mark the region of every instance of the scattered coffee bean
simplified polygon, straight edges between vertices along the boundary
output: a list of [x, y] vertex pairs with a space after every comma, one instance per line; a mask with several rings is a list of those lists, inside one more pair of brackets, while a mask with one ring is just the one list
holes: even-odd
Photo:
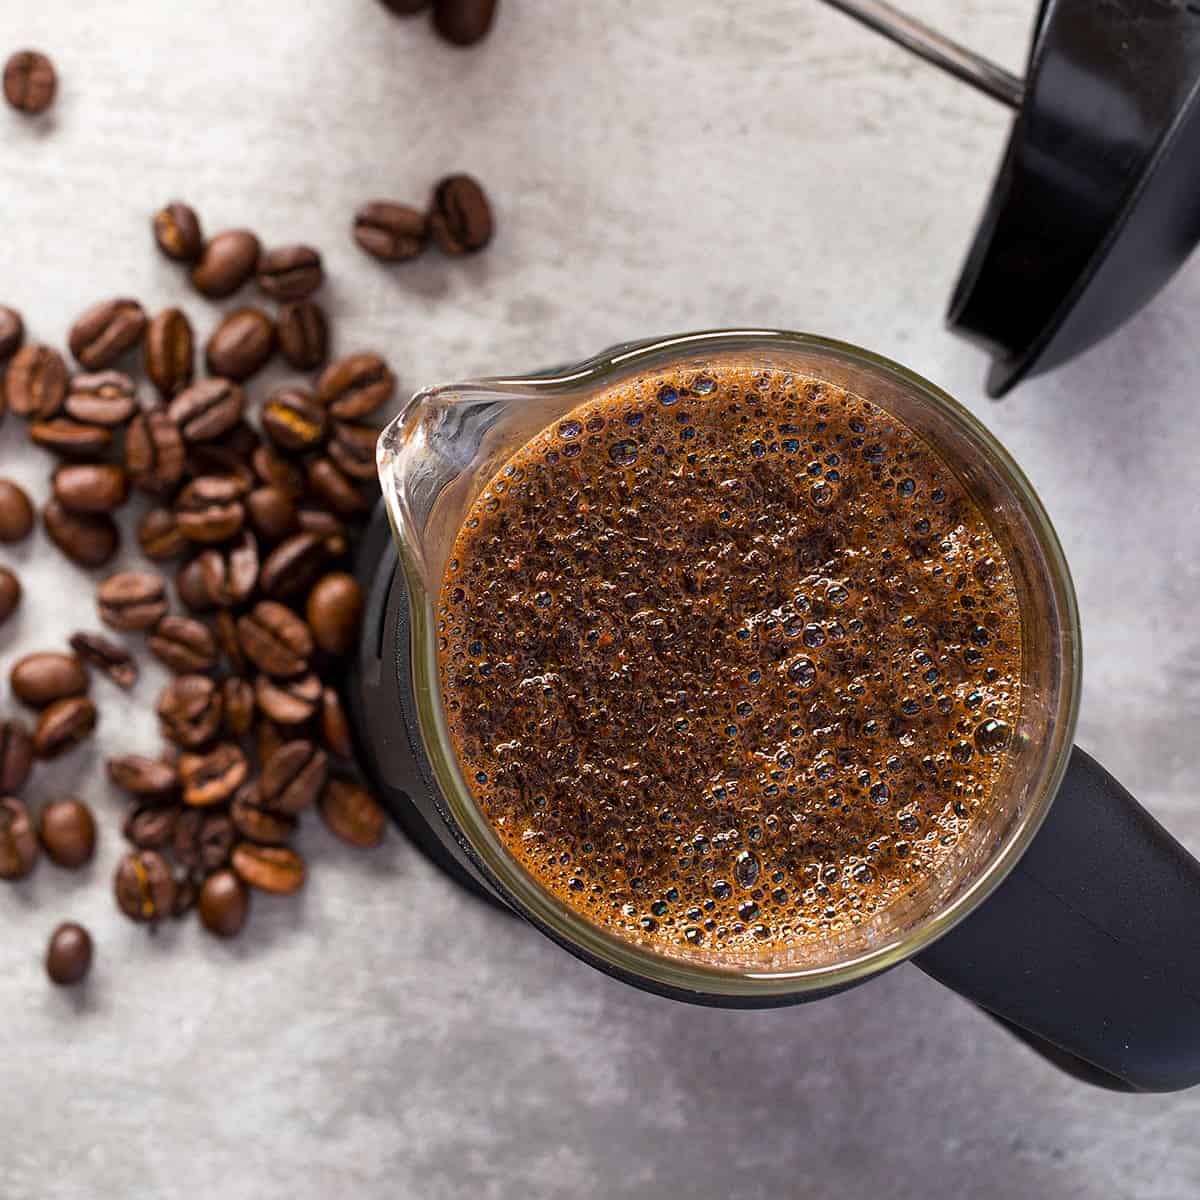
[[124, 503], [128, 494], [128, 480], [123, 468], [112, 464], [89, 463], [61, 466], [55, 472], [52, 479], [52, 489], [55, 497], [65, 508], [78, 513], [112, 513]]
[[113, 558], [119, 548], [119, 532], [111, 517], [104, 514], [81, 514], [71, 512], [55, 499], [50, 499], [42, 511], [43, 524], [50, 538], [66, 556], [78, 565], [90, 568], [102, 567]]
[[11, 544], [23, 540], [31, 531], [34, 519], [34, 510], [27, 493], [16, 483], [8, 479], [0, 478], [0, 542]]
[[33, 734], [33, 746], [35, 755], [42, 759], [55, 758], [73, 748], [91, 734], [97, 722], [97, 711], [91, 700], [83, 696], [74, 696], [53, 702], [42, 711]]
[[191, 280], [196, 289], [209, 298], [218, 299], [233, 295], [254, 273], [261, 250], [257, 236], [246, 230], [230, 230], [218, 234], [208, 241], [191, 272]]
[[336, 689], [330, 686], [324, 686], [322, 693], [320, 716], [320, 731], [322, 740], [329, 751], [340, 758], [349, 759], [353, 757], [354, 749], [349, 724]]
[[146, 330], [143, 354], [145, 372], [165, 400], [169, 401], [192, 382], [194, 367], [194, 339], [190, 321], [182, 310], [172, 307], [159, 312], [149, 323]]
[[363, 786], [353, 781], [332, 777], [327, 781], [318, 801], [318, 811], [326, 826], [340, 839], [357, 848], [370, 848], [381, 844], [386, 831], [387, 818], [382, 808], [371, 793]]
[[258, 785], [254, 782], [242, 786], [232, 801], [230, 815], [238, 834], [246, 840], [263, 845], [283, 845], [291, 838], [297, 826], [297, 819], [285, 813], [267, 810], [260, 805]]
[[136, 662], [124, 647], [103, 635], [80, 631], [70, 637], [70, 645], [77, 655], [90, 666], [102, 672], [115, 684], [125, 690], [131, 689], [138, 679], [138, 670]]
[[335, 422], [328, 446], [329, 457], [343, 473], [358, 482], [377, 483], [376, 450], [380, 431], [372, 426], [346, 422]]
[[206, 753], [185, 753], [180, 756], [179, 771], [183, 787], [184, 804], [194, 807], [207, 807], [228, 802], [245, 781], [248, 774], [248, 764], [241, 748], [234, 742], [222, 742]]
[[62, 987], [76, 986], [84, 980], [90, 971], [94, 953], [93, 943], [90, 935], [85, 928], [75, 922], [59, 924], [52, 934], [48, 944], [45, 965], [47, 975], [51, 982]]
[[145, 330], [147, 319], [144, 309], [136, 300], [124, 296], [103, 301], [93, 306], [77, 319], [69, 334], [69, 348], [76, 359], [89, 370], [99, 370], [109, 366], [140, 341]]
[[63, 798], [47, 804], [41, 813], [39, 825], [40, 842], [48, 857], [59, 866], [71, 869], [79, 868], [91, 860], [95, 851], [96, 837], [96, 824], [90, 809], [76, 798]]
[[16, 661], [11, 668], [9, 682], [12, 693], [20, 702], [35, 708], [43, 708], [57, 700], [87, 693], [90, 679], [83, 664], [76, 655], [50, 651], [28, 653]]
[[15, 415], [35, 420], [46, 420], [54, 416], [61, 410], [67, 394], [67, 368], [60, 354], [49, 346], [37, 343], [29, 343], [22, 346], [9, 363], [5, 379], [5, 393], [8, 407]]
[[190, 872], [210, 873], [224, 866], [228, 861], [236, 836], [233, 823], [226, 813], [209, 809], [192, 808], [183, 810], [176, 821], [172, 847], [176, 862]]
[[211, 629], [201, 621], [186, 616], [166, 615], [158, 621], [147, 641], [148, 650], [172, 671], [179, 674], [209, 672], [215, 667], [217, 655], [217, 641]]
[[315, 802], [325, 784], [328, 766], [327, 757], [323, 751], [307, 740], [287, 741], [272, 755], [263, 768], [258, 783], [259, 805], [269, 811], [296, 816]]
[[112, 757], [107, 760], [107, 768], [110, 779], [119, 787], [133, 795], [143, 804], [149, 806], [160, 806], [171, 802], [178, 792], [179, 782], [176, 766], [167, 760], [130, 754]]
[[353, 576], [345, 572], [332, 572], [318, 581], [309, 594], [306, 605], [306, 617], [316, 645], [328, 654], [338, 658], [347, 654], [357, 638], [364, 605], [362, 590]]
[[274, 352], [276, 341], [274, 322], [261, 310], [246, 306], [229, 313], [212, 333], [206, 346], [206, 363], [211, 374], [242, 382], [263, 367]]
[[19, 579], [10, 568], [0, 565], [0, 625], [4, 624], [15, 612], [21, 600], [22, 590]]
[[311, 673], [291, 680], [275, 680], [266, 675], [260, 675], [255, 682], [255, 695], [258, 708], [263, 714], [277, 725], [288, 730], [310, 723], [318, 713], [321, 697], [321, 685], [317, 676]]
[[182, 601], [191, 611], [199, 613], [210, 611], [214, 608], [240, 605], [250, 598], [257, 584], [259, 565], [256, 539], [246, 530], [228, 547], [207, 549], [177, 573], [176, 586]]
[[345, 557], [349, 548], [348, 527], [342, 520], [327, 510], [308, 507], [302, 507], [297, 510], [297, 517], [302, 532], [313, 534], [319, 538], [326, 553], [328, 562], [332, 563]]
[[15, 109], [29, 115], [40, 114], [50, 107], [55, 97], [57, 86], [57, 76], [52, 62], [44, 53], [34, 50], [24, 50], [13, 53], [6, 61], [3, 74], [3, 89], [6, 100]]
[[288, 386], [275, 391], [262, 408], [261, 419], [264, 433], [282, 450], [299, 453], [317, 449], [324, 440], [329, 425], [326, 410], [304, 389], [294, 386]]
[[331, 555], [325, 539], [321, 534], [306, 531], [292, 535], [278, 545], [263, 563], [260, 580], [261, 589], [266, 596], [277, 600], [286, 599], [311, 587], [331, 562]]
[[0, 880], [14, 881], [27, 877], [36, 865], [39, 853], [38, 841], [28, 810], [20, 800], [11, 796], [0, 796]]
[[188, 483], [175, 502], [175, 517], [179, 529], [190, 541], [203, 544], [214, 544], [228, 541], [242, 530], [245, 519], [245, 510], [242, 499], [244, 492], [238, 480], [228, 476], [203, 476]]
[[81, 424], [117, 428], [131, 420], [138, 410], [135, 383], [126, 373], [110, 369], [94, 373], [78, 374], [71, 381], [63, 409], [67, 416]]
[[328, 366], [320, 377], [317, 386], [317, 398], [335, 420], [344, 421], [360, 420], [390, 400], [394, 392], [396, 380], [385, 361], [377, 354], [365, 352], [343, 358]]
[[161, 690], [156, 708], [163, 736], [181, 747], [192, 750], [203, 748], [215, 739], [220, 729], [222, 716], [222, 702], [220, 692], [215, 682], [207, 676], [196, 674], [186, 674], [175, 677]]
[[[265, 542], [272, 545], [279, 542], [295, 530], [297, 526], [297, 515], [295, 503], [282, 489], [267, 485], [255, 489], [246, 497], [245, 504], [248, 519], [256, 534]], [[2, 514], [2, 503], [0, 503], [0, 514]]]
[[298, 616], [282, 604], [268, 600], [257, 603], [251, 612], [239, 618], [237, 624], [240, 644], [246, 657], [265, 673], [277, 678], [294, 677], [305, 673], [314, 648], [310, 630]]
[[237, 936], [243, 926], [248, 912], [250, 900], [249, 891], [242, 879], [232, 870], [220, 870], [208, 876], [201, 885], [198, 898], [198, 909], [201, 922], [209, 932], [219, 937], [228, 939]]
[[191, 263], [200, 257], [204, 247], [200, 223], [195, 211], [187, 204], [180, 202], [170, 202], [153, 217], [153, 230], [156, 243], [164, 255], [176, 261]]
[[298, 244], [275, 248], [264, 252], [259, 259], [257, 267], [257, 282], [263, 292], [279, 302], [297, 301], [308, 297], [321, 286], [324, 277], [320, 253], [308, 246]]
[[327, 457], [310, 461], [306, 467], [307, 479], [311, 490], [325, 505], [338, 515], [344, 517], [356, 516], [366, 512], [369, 506], [352, 481]]
[[128, 428], [125, 440], [125, 464], [131, 480], [140, 489], [157, 496], [166, 496], [176, 487], [182, 477], [185, 463], [185, 448], [181, 432], [166, 410], [156, 409], [136, 416]]
[[248, 734], [252, 727], [255, 714], [255, 695], [254, 688], [247, 680], [231, 675], [222, 682], [223, 718], [224, 728], [232, 737], [239, 738]]
[[160, 576], [148, 572], [128, 571], [109, 576], [100, 583], [97, 589], [97, 607], [101, 620], [111, 628], [124, 631], [144, 631], [154, 626], [167, 613], [168, 603], [164, 581]]
[[281, 894], [292, 894], [303, 886], [305, 879], [305, 864], [299, 854], [287, 847], [263, 846], [243, 841], [234, 847], [232, 858], [233, 869], [242, 880], [251, 886], [270, 893]]
[[429, 220], [431, 237], [444, 253], [455, 256], [477, 252], [489, 243], [493, 235], [493, 218], [488, 200], [481, 186], [472, 177], [460, 174], [448, 177], [440, 181], [434, 189]]
[[235, 382], [224, 378], [208, 378], [196, 382], [178, 394], [168, 407], [167, 413], [187, 442], [209, 441], [227, 434], [241, 418], [245, 403], [243, 391]]
[[167, 860], [155, 850], [135, 849], [126, 854], [119, 863], [114, 878], [114, 890], [118, 906], [127, 917], [139, 923], [149, 923], [164, 919], [172, 913], [176, 895], [176, 882]]
[[[20, 313], [8, 306], [0, 304], [0, 364], [11, 358], [21, 346], [24, 336], [24, 324]], [[0, 392], [0, 410], [3, 406], [3, 396]]]
[[31, 440], [43, 448], [65, 457], [89, 459], [104, 456], [112, 441], [112, 431], [101, 426], [91, 425], [59, 417], [33, 423], [29, 431]]
[[140, 548], [147, 557], [156, 562], [161, 562], [180, 557], [190, 544], [178, 527], [174, 514], [169, 508], [156, 507], [148, 510], [139, 521], [137, 535]]
[[260, 766], [265, 765], [287, 740], [282, 729], [261, 713], [255, 728], [255, 752]]
[[386, 201], [373, 201], [363, 206], [355, 215], [353, 227], [354, 238], [361, 248], [376, 258], [394, 262], [412, 259], [421, 253], [428, 241], [428, 221], [425, 214], [410, 206]]
[[293, 499], [298, 501], [303, 495], [306, 487], [303, 473], [298, 464], [290, 461], [269, 445], [263, 444], [255, 449], [252, 456], [253, 469], [260, 480], [267, 485], [278, 487]]
[[276, 326], [280, 349], [283, 356], [290, 365], [300, 370], [315, 370], [325, 363], [328, 353], [328, 323], [322, 308], [313, 300], [301, 300], [285, 304], [280, 308], [276, 321]]
[[216, 616], [214, 623], [217, 642], [225, 656], [232, 671], [239, 675], [245, 672], [246, 664], [237, 635], [236, 620], [228, 609], [222, 609]]
[[34, 752], [32, 735], [23, 722], [15, 719], [0, 719], [0, 795], [15, 793], [21, 789], [28, 777], [32, 766]]
[[186, 472], [193, 478], [204, 476], [220, 476], [233, 480], [243, 494], [248, 492], [259, 482], [251, 469], [247, 466], [240, 453], [227, 444], [236, 434], [237, 430], [244, 427], [240, 422], [217, 443], [195, 443], [188, 448]]
[[123, 836], [134, 846], [143, 849], [161, 850], [170, 844], [173, 839], [176, 822], [182, 810], [180, 806], [175, 804], [164, 806], [135, 803], [129, 809], [122, 828]]

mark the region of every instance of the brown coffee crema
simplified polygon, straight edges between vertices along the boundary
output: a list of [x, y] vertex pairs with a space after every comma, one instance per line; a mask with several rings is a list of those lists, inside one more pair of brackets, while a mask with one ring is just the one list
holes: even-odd
[[727, 360], [642, 376], [581, 405], [521, 448], [478, 495], [461, 528], [446, 568], [438, 606], [440, 674], [445, 715], [466, 781], [506, 848], [551, 894], [610, 933], [661, 952], [713, 958], [787, 954], [851, 928], [914, 890], [944, 866], [997, 784], [1020, 703], [1021, 627], [1013, 578], [997, 540], [957, 477], [929, 444], [876, 404], [827, 383]]

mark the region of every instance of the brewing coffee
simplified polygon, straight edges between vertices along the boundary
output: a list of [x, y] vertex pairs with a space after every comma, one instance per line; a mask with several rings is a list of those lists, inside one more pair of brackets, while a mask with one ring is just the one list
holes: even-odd
[[465, 516], [446, 567], [437, 609], [442, 703], [462, 772], [482, 811], [510, 853], [550, 893], [601, 928], [663, 954], [713, 958], [800, 951], [895, 904], [938, 873], [1000, 785], [1021, 699], [1021, 623], [1013, 577], [1001, 547], [965, 486], [931, 446], [871, 400], [830, 384], [729, 358], [640, 376], [587, 401], [525, 444], [484, 487]]

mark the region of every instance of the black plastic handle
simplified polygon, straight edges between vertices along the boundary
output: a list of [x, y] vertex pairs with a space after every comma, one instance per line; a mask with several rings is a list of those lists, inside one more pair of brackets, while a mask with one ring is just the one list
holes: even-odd
[[1146, 1092], [1179, 1090], [1200, 1083], [1200, 864], [1090, 757], [1076, 747], [1062, 785], [1040, 832], [1010, 875], [978, 909], [914, 961], [931, 976], [979, 1005], [1057, 1065], [1103, 1086]]

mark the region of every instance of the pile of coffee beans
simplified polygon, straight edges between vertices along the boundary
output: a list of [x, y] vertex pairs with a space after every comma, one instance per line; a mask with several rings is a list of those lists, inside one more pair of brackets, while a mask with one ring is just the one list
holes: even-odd
[[[206, 238], [191, 207], [174, 201], [153, 217], [154, 240], [203, 296], [227, 298], [252, 281], [275, 309], [247, 305], [224, 316], [206, 341], [199, 374], [197, 340], [187, 314], [174, 306], [151, 316], [136, 299], [118, 295], [88, 307], [69, 329], [67, 344], [74, 366], [52, 345], [27, 340], [20, 314], [0, 305], [0, 410], [26, 422], [31, 441], [58, 457], [39, 516], [50, 539], [74, 564], [99, 571], [112, 561], [122, 538], [114, 513], [137, 504], [136, 538], [148, 566], [100, 576], [94, 593], [99, 629], [75, 632], [62, 647], [31, 648], [11, 669], [11, 692], [31, 716], [0, 716], [0, 880], [25, 878], [43, 854], [62, 867], [79, 867], [91, 859], [98, 834], [92, 811], [77, 798], [53, 799], [36, 816], [21, 797], [38, 760], [64, 754], [92, 733], [99, 717], [92, 676], [128, 690], [139, 677], [134, 637], [173, 674], [155, 705], [165, 746], [160, 756], [118, 755], [107, 762], [109, 778], [129, 799], [121, 830], [130, 845], [114, 876], [115, 902], [129, 919], [150, 926], [196, 909], [205, 928], [223, 938], [243, 928], [253, 889], [287, 895], [303, 887], [308, 867], [290, 841], [304, 813], [314, 808], [332, 833], [354, 847], [374, 847], [385, 834], [385, 814], [360, 779], [337, 685], [357, 638], [363, 607], [362, 591], [348, 570], [358, 534], [377, 494], [374, 417], [395, 393], [395, 376], [379, 354], [360, 352], [327, 364], [329, 333], [325, 314], [313, 298], [324, 278], [320, 252], [305, 245], [264, 247], [248, 229], [230, 229]], [[82, 980], [92, 959], [91, 939], [78, 925], [57, 929], [47, 952], [47, 972], [57, 984]], [[39, 513], [17, 483], [0, 478], [0, 543], [29, 537]], [[255, 400], [246, 384], [278, 351], [295, 370], [314, 372]], [[18, 575], [0, 566], [0, 623], [23, 601]]]
[[406, 0], [381, 0], [392, 13], [403, 16], [415, 15], [431, 7], [432, 23], [436, 32], [449, 43], [460, 46], [470, 46], [482, 40], [490, 30], [499, 0], [431, 0]]
[[381, 200], [369, 202], [355, 214], [352, 234], [361, 248], [378, 259], [391, 262], [405, 261], [418, 257], [431, 240], [446, 254], [454, 257], [479, 252], [492, 240], [494, 224], [490, 203], [481, 185], [469, 175], [457, 174], [443, 179], [435, 185], [428, 208], [424, 211], [400, 202]]

